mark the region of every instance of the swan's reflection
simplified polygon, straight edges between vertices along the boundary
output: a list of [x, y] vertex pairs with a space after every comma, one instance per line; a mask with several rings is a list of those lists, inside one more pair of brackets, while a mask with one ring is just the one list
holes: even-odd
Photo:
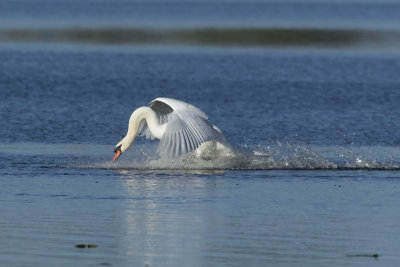
[[115, 171], [125, 175], [130, 178], [135, 179], [139, 176], [143, 177], [147, 177], [170, 176], [178, 176], [186, 177], [190, 176], [192, 178], [193, 175], [206, 175], [204, 176], [210, 175], [214, 175], [223, 174], [229, 171], [230, 170], [210, 169], [203, 169], [183, 170], [179, 169], [173, 170], [175, 169], [169, 170], [170, 169], [160, 170], [140, 170], [122, 169], [120, 170], [116, 169]]
[[128, 194], [126, 212], [126, 231], [127, 254], [142, 258], [146, 264], [166, 264], [170, 259], [172, 264], [185, 259], [196, 262], [201, 256], [206, 242], [208, 229], [214, 225], [217, 211], [213, 206], [218, 193], [219, 174], [227, 172], [220, 170], [167, 170], [163, 171], [119, 170], [122, 175], [121, 180], [124, 189]]

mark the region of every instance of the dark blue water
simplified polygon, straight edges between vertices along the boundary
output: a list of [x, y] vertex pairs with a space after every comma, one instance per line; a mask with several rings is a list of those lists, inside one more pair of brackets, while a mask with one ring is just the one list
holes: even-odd
[[[0, 261], [9, 266], [78, 265], [82, 266], [108, 264], [115, 266], [147, 265], [254, 265], [347, 266], [391, 266], [399, 260], [397, 252], [400, 246], [398, 232], [398, 171], [399, 161], [399, 78], [397, 71], [400, 59], [397, 53], [319, 51], [176, 48], [63, 47], [35, 46], [3, 46], [0, 53], [1, 117], [0, 161], [2, 192], [0, 196], [2, 218], [0, 222], [1, 236]], [[111, 163], [113, 146], [125, 133], [129, 116], [134, 108], [146, 104], [156, 96], [167, 96], [185, 100], [202, 108], [235, 146], [273, 155], [276, 161], [274, 166], [253, 161], [224, 166], [216, 163], [184, 165], [180, 162], [146, 161], [154, 154], [156, 143], [139, 139], [119, 163]], [[74, 248], [81, 243], [99, 245], [91, 249]], [[230, 170], [234, 168], [263, 170]], [[377, 260], [369, 255], [379, 253]]]
[[125, 134], [129, 117], [134, 108], [144, 105], [158, 96], [167, 96], [184, 100], [202, 108], [209, 116], [211, 120], [223, 130], [228, 140], [237, 145], [274, 145], [278, 141], [293, 142], [297, 144], [325, 146], [380, 146], [395, 147], [400, 144], [400, 128], [398, 104], [400, 100], [398, 70], [400, 66], [400, 54], [359, 52], [355, 53], [329, 52], [257, 50], [233, 49], [229, 51], [214, 49], [86, 49], [82, 52], [79, 48], [61, 49], [20, 50], [6, 47], [0, 55], [1, 69], [0, 81], [2, 88], [0, 97], [4, 100], [0, 110], [6, 126], [0, 129], [3, 142], [89, 143], [102, 144], [112, 144]]
[[[80, 45], [76, 44], [1, 43], [0, 52], [0, 265], [9, 266], [344, 266], [396, 266], [400, 260], [399, 226], [400, 110], [400, 54], [398, 49], [309, 49], [294, 47], [262, 49], [241, 47]], [[273, 14], [278, 9], [298, 14], [292, 20], [302, 27], [308, 25], [309, 6], [315, 6], [313, 22], [329, 23], [323, 17], [334, 8], [343, 19], [334, 18], [333, 27], [361, 25], [367, 28], [373, 27], [362, 19], [369, 11], [384, 29], [399, 18], [392, 14], [398, 7], [396, 2], [330, 1], [310, 2], [181, 3], [175, 2], [140, 3], [137, 16], [129, 17], [133, 3], [118, 1], [113, 5], [105, 1], [0, 1], [0, 20], [7, 26], [71, 26], [75, 20], [83, 25], [136, 25], [135, 18], [144, 25], [181, 26], [180, 20], [188, 21], [186, 26], [201, 25], [234, 26], [233, 22], [262, 26], [275, 25], [271, 19], [243, 14], [248, 8], [261, 11], [260, 5]], [[125, 135], [131, 111], [160, 96], [171, 97], [191, 103], [203, 110], [237, 149], [250, 156], [236, 161], [188, 161], [184, 159], [159, 159], [155, 151], [158, 142], [139, 138], [118, 162], [112, 163], [114, 145]], [[76, 248], [78, 244], [95, 244], [95, 248]], [[285, 24], [285, 16], [276, 14], [281, 26]], [[236, 20], [239, 13], [247, 18], [240, 22]], [[197, 17], [183, 11], [200, 12]], [[224, 10], [225, 17], [215, 19]]]

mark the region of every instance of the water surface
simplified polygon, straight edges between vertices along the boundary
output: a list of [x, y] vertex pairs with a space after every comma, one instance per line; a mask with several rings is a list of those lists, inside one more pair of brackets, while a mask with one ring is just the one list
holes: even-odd
[[[282, 43], [239, 43], [247, 38], [237, 38], [226, 43], [211, 41], [209, 33], [249, 35], [250, 41], [258, 30], [279, 36], [291, 28], [290, 37], [319, 30], [317, 36], [336, 32], [350, 34], [374, 32], [397, 31], [399, 6], [396, 2], [348, 1], [181, 2], [69, 1], [20, 1], [0, 1], [0, 177], [0, 264], [6, 266], [330, 266], [394, 266], [399, 262], [400, 236], [399, 222], [400, 104], [400, 54], [396, 46], [354, 44], [338, 45], [330, 39], [322, 46], [314, 39], [306, 45], [300, 45], [304, 36], [282, 47]], [[116, 162], [112, 163], [113, 147], [126, 133], [128, 120], [132, 111], [159, 96], [181, 99], [200, 107], [244, 156], [236, 160], [195, 161], [188, 159], [160, 159], [156, 152], [157, 142], [138, 138], [132, 148]], [[145, 29], [147, 34], [157, 30], [195, 34], [189, 41], [168, 43], [168, 38], [149, 43], [133, 42], [105, 42], [104, 36], [87, 36], [87, 28], [92, 33], [121, 29], [132, 31]], [[13, 40], [4, 33], [40, 33], [32, 40]], [[63, 30], [62, 38], [51, 41], [40, 34]], [[63, 39], [69, 30], [88, 39]], [[95, 244], [96, 248], [77, 248], [78, 244]], [[205, 28], [206, 42], [191, 42], [200, 38]]]

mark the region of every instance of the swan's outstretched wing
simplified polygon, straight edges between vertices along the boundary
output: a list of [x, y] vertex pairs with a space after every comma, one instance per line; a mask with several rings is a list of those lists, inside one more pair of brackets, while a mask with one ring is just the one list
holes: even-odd
[[209, 141], [225, 142], [225, 139], [221, 133], [207, 120], [200, 116], [186, 113], [174, 112], [169, 117], [169, 121], [167, 127], [158, 147], [158, 151], [161, 156], [176, 157], [192, 151], [198, 148], [203, 143]]
[[[206, 114], [194, 106], [178, 100], [166, 98], [157, 98], [148, 105], [157, 113], [160, 124], [168, 123], [166, 129], [158, 147], [158, 151], [161, 156], [176, 157], [192, 151], [198, 148], [203, 142], [211, 141], [226, 142], [224, 137], [219, 129], [210, 123]], [[149, 137], [151, 134], [145, 125], [142, 129], [142, 133]]]

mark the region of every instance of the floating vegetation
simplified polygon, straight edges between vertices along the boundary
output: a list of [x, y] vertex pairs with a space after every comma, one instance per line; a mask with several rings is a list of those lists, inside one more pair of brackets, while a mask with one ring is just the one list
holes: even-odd
[[90, 248], [97, 248], [98, 246], [94, 244], [87, 244], [89, 245], [83, 244], [78, 244], [74, 246], [77, 248], [87, 248], [85, 247]]

